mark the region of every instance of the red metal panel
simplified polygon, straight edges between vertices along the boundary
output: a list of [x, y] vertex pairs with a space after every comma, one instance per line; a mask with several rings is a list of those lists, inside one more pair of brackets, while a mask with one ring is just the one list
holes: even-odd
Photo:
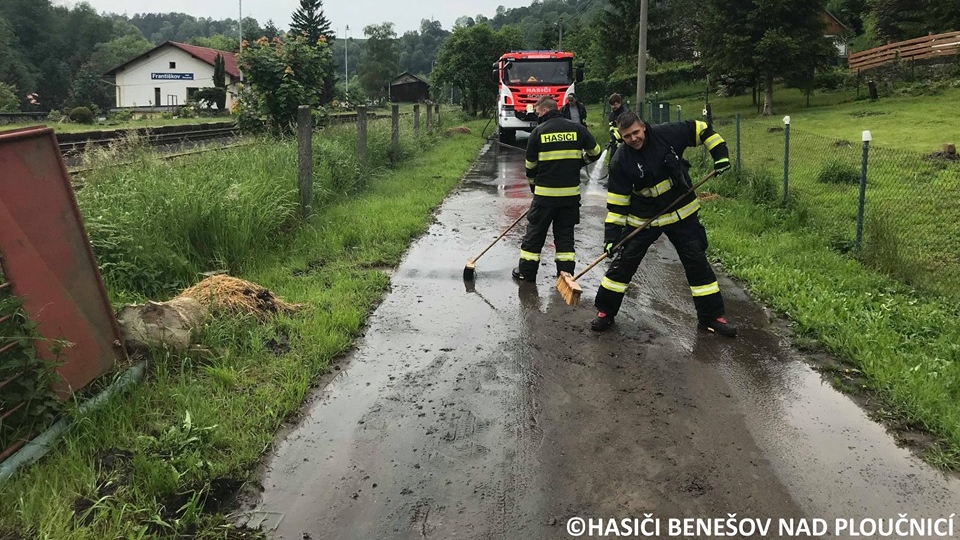
[[59, 360], [50, 349], [54, 342], [37, 343], [36, 349], [41, 358], [63, 362], [57, 369], [65, 384], [58, 389], [62, 395], [78, 390], [113, 367], [116, 361], [125, 358], [118, 325], [108, 300], [52, 128], [40, 127], [0, 132], [0, 262], [5, 276], [12, 284], [12, 293], [21, 298], [28, 316], [46, 340], [64, 340], [71, 345], [62, 349]]

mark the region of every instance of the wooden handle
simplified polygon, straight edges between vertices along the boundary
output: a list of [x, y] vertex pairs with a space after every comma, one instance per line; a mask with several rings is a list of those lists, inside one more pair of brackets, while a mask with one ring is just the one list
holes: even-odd
[[[690, 194], [717, 174], [715, 169], [704, 176], [698, 183], [694, 185], [676, 199], [663, 211], [648, 220], [642, 225], [631, 232], [617, 243], [610, 251], [618, 250], [639, 233], [647, 228], [658, 218], [672, 211], [674, 207], [682, 201], [684, 197]], [[576, 281], [595, 266], [609, 256], [606, 251], [604, 253], [575, 276], [572, 280]]]
[[475, 262], [481, 257], [494, 245], [525, 217], [529, 213], [530, 208], [524, 211], [524, 212], [492, 242], [478, 255], [471, 261]]

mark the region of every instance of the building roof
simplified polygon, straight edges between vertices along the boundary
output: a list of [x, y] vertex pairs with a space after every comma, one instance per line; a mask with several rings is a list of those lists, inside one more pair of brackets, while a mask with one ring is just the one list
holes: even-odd
[[199, 60], [213, 66], [217, 55], [222, 55], [224, 60], [224, 69], [226, 74], [234, 78], [240, 78], [240, 74], [237, 61], [236, 53], [170, 41], [168, 41], [108, 71], [103, 75], [114, 75], [120, 70], [131, 64], [149, 56], [159, 49], [169, 46], [177, 48]]
[[429, 87], [431, 85], [427, 82], [417, 76], [405, 71], [392, 80], [390, 84], [392, 86], [402, 84], [408, 84], [418, 82], [424, 84]]

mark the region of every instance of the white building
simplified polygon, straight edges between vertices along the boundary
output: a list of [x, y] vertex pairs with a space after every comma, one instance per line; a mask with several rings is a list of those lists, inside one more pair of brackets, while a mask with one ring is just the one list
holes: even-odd
[[226, 107], [230, 110], [239, 91], [240, 74], [235, 53], [169, 41], [107, 72], [104, 77], [115, 77], [116, 107], [154, 108], [183, 105], [197, 101], [196, 93], [203, 88], [213, 87], [214, 62], [217, 55], [223, 55], [227, 89]]

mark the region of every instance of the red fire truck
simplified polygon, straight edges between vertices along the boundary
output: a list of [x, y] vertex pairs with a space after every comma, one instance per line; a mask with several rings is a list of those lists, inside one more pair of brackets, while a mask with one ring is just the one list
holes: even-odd
[[506, 143], [514, 142], [517, 130], [530, 131], [537, 125], [537, 116], [532, 107], [542, 95], [552, 96], [561, 108], [566, 103], [566, 96], [574, 92], [575, 82], [583, 81], [583, 71], [582, 66], [573, 67], [573, 53], [560, 51], [514, 51], [502, 55], [494, 65], [493, 77], [499, 87], [496, 117], [500, 141]]

